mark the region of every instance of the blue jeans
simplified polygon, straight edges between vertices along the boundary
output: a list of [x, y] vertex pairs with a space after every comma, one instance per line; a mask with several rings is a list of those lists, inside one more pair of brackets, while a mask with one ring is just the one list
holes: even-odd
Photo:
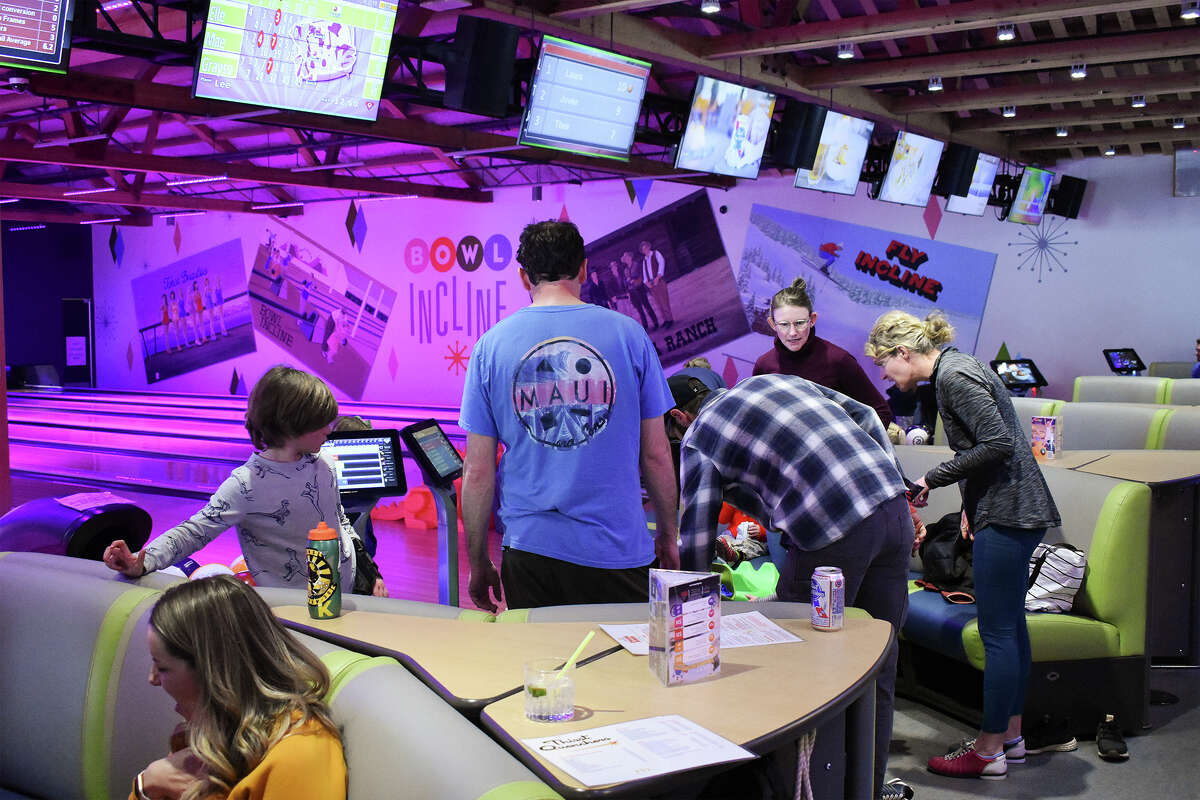
[[1023, 713], [1031, 668], [1031, 650], [1025, 616], [1024, 601], [1028, 584], [1029, 564], [1033, 551], [1045, 534], [1045, 529], [1019, 529], [993, 524], [974, 532], [973, 565], [979, 631], [985, 653], [982, 732], [1002, 733], [1007, 730], [1009, 717]]

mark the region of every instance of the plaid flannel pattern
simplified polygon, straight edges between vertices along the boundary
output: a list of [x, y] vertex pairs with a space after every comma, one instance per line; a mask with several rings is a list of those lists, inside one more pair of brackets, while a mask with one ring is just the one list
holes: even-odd
[[794, 376], [766, 375], [750, 378], [708, 400], [681, 443], [681, 568], [706, 572], [711, 564], [721, 502], [728, 502], [788, 537], [794, 545], [806, 550], [818, 549], [837, 540], [886, 501], [904, 493], [906, 488], [885, 430], [874, 409], [837, 392]]

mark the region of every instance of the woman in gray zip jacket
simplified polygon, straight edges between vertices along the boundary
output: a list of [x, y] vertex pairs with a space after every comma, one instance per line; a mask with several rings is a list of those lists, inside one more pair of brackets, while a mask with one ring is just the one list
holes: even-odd
[[920, 507], [929, 491], [958, 482], [963, 502], [962, 535], [973, 540], [973, 562], [979, 633], [985, 649], [983, 717], [980, 733], [946, 754], [929, 759], [930, 771], [954, 777], [1000, 779], [1006, 776], [1008, 761], [1023, 762], [1025, 753], [1021, 730], [1021, 718], [1031, 667], [1031, 653], [1024, 609], [1030, 557], [1048, 527], [1060, 525], [1059, 513], [1014, 410], [1009, 393], [995, 373], [977, 359], [948, 345], [955, 332], [943, 314], [935, 311], [923, 321], [905, 312], [892, 310], [875, 321], [865, 351], [883, 370], [883, 376], [903, 391], [913, 390], [919, 381], [930, 380], [934, 384], [940, 418], [955, 457], [934, 467], [915, 483], [922, 488], [913, 502]]

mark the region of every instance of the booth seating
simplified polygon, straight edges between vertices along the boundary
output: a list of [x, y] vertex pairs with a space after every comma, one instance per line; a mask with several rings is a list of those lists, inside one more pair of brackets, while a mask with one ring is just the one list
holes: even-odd
[[[1034, 664], [1026, 710], [1027, 715], [1050, 713], [1071, 717], [1078, 735], [1092, 735], [1104, 713], [1114, 713], [1128, 733], [1137, 732], [1146, 720], [1149, 660], [1146, 654], [1147, 594], [1151, 492], [1147, 485], [1046, 466], [1042, 469], [1062, 517], [1062, 527], [1047, 531], [1046, 542], [1065, 541], [1085, 551], [1088, 561], [1084, 581], [1070, 614], [1027, 613]], [[909, 615], [902, 632], [901, 670], [898, 691], [978, 723], [982, 707], [983, 646], [978, 634], [975, 605], [951, 605], [938, 594], [912, 586]], [[921, 517], [929, 524], [961, 508], [961, 498], [955, 486], [933, 490]], [[903, 468], [910, 478], [921, 476], [946, 456], [920, 447], [896, 448]]]
[[1163, 431], [1174, 409], [1159, 406], [1124, 403], [1092, 402], [1062, 402], [1054, 412], [1062, 420], [1062, 441], [1059, 447], [1065, 452], [1076, 450], [1161, 449]]
[[[1063, 403], [1062, 401], [1038, 397], [1011, 397], [1018, 420], [1022, 423], [1027, 438], [1031, 437], [1031, 417], [1036, 416], [1050, 416], [1056, 414]], [[935, 422], [935, 429], [933, 433], [933, 444], [944, 446], [948, 444], [939, 414]]]
[[1117, 402], [1162, 404], [1167, 402], [1167, 392], [1171, 379], [1159, 377], [1137, 376], [1106, 375], [1102, 376], [1080, 376], [1075, 379], [1072, 400], [1078, 402]]
[[1200, 378], [1193, 378], [1189, 377], [1172, 380], [1168, 387], [1166, 402], [1173, 405], [1190, 406], [1200, 406]]
[[1148, 376], [1177, 379], [1182, 378], [1191, 379], [1195, 361], [1157, 361], [1149, 363]]
[[1174, 450], [1191, 449], [1200, 449], [1200, 407], [1194, 408], [1188, 407], [1173, 409], [1165, 422], [1160, 442], [1162, 449]]
[[[150, 611], [164, 587], [177, 580], [157, 573], [135, 581], [125, 579], [96, 562], [38, 553], [0, 553], [0, 594], [6, 598], [0, 621], [0, 701], [5, 723], [0, 729], [0, 798], [52, 797], [58, 800], [126, 798], [134, 776], [150, 762], [165, 755], [169, 735], [180, 720], [167, 693], [147, 683], [151, 665], [146, 640]], [[342, 727], [347, 757], [350, 800], [371, 800], [398, 795], [439, 798], [537, 800], [562, 799], [524, 766], [391, 659], [364, 656], [294, 633], [323, 660], [334, 677], [330, 700], [335, 721]]]

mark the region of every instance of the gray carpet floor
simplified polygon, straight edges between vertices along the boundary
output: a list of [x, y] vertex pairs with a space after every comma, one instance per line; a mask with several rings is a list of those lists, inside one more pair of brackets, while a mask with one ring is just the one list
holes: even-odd
[[1030, 756], [1025, 764], [1010, 765], [1005, 781], [951, 779], [929, 773], [924, 765], [929, 756], [941, 753], [965, 736], [974, 735], [962, 723], [912, 701], [899, 698], [887, 775], [904, 779], [916, 790], [916, 800], [946, 800], [975, 797], [1010, 798], [1088, 798], [1092, 800], [1115, 800], [1129, 798], [1200, 798], [1200, 791], [1195, 770], [1200, 761], [1200, 669], [1153, 669], [1150, 687], [1179, 696], [1177, 704], [1151, 706], [1151, 729], [1126, 740], [1130, 755], [1126, 762], [1112, 763], [1099, 759], [1094, 741], [1080, 741], [1077, 751]]

